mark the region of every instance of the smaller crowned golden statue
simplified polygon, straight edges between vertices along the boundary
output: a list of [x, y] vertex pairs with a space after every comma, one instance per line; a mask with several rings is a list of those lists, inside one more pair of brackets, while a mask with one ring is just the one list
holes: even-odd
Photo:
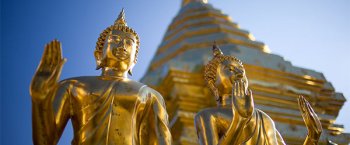
[[72, 144], [77, 145], [162, 145], [171, 144], [171, 136], [168, 126], [168, 117], [162, 96], [154, 90], [141, 83], [128, 79], [128, 72], [131, 76], [133, 66], [136, 64], [139, 47], [139, 38], [136, 32], [128, 26], [125, 20], [124, 10], [122, 10], [114, 24], [103, 31], [98, 39], [95, 54], [97, 65], [97, 69], [102, 69], [102, 76], [87, 76], [71, 78], [58, 82], [59, 77], [65, 60], [62, 56], [61, 44], [56, 39], [45, 46], [44, 53], [33, 79], [30, 88], [30, 93], [32, 97], [33, 141], [35, 145], [52, 145], [57, 144], [68, 121], [72, 121], [74, 133]]
[[[243, 144], [250, 145], [284, 145], [285, 143], [282, 137], [276, 128], [273, 120], [264, 112], [254, 107], [253, 95], [248, 85], [248, 81], [243, 64], [240, 60], [232, 56], [228, 56], [224, 55], [218, 46], [214, 43], [213, 50], [214, 57], [205, 67], [204, 77], [208, 86], [216, 98], [217, 103], [217, 107], [209, 108], [200, 111], [195, 118], [195, 125], [197, 132], [199, 143], [202, 145], [239, 145]], [[304, 97], [299, 96], [298, 100], [300, 109], [308, 130], [308, 135], [303, 145], [315, 145], [317, 144], [322, 131], [322, 126], [316, 114], [313, 110], [311, 106]]]

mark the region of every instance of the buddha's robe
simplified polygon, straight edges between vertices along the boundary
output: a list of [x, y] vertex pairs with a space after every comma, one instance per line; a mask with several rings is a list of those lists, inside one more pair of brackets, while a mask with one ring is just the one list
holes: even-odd
[[283, 139], [275, 127], [273, 120], [266, 114], [259, 109], [255, 109], [252, 116], [247, 123], [243, 124], [243, 129], [242, 129], [238, 138], [234, 138], [228, 135], [228, 131], [235, 131], [230, 129], [231, 123], [232, 123], [233, 115], [231, 106], [224, 107], [218, 107], [205, 109], [196, 114], [195, 120], [195, 124], [200, 145], [218, 145], [216, 144], [225, 145], [234, 145], [234, 143], [230, 142], [223, 144], [223, 140], [230, 139], [228, 140], [238, 141], [237, 144], [250, 145], [285, 145]]
[[[73, 125], [74, 135], [72, 142], [73, 145], [146, 145], [171, 144], [171, 135], [168, 126], [168, 116], [165, 107], [164, 101], [162, 97], [159, 93], [143, 84], [128, 79], [118, 80], [108, 79], [100, 77], [79, 77], [62, 81], [52, 93], [51, 97], [40, 105], [43, 109], [38, 109], [33, 104], [33, 115], [43, 117], [32, 117], [41, 119], [33, 120], [34, 144], [56, 144], [59, 139], [68, 120], [71, 119]], [[53, 140], [53, 142], [48, 141]]]

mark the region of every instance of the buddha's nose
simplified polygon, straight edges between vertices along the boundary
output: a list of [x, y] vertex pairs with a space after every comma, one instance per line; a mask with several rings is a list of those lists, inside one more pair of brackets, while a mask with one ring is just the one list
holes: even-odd
[[124, 51], [125, 53], [126, 50], [124, 46], [118, 46], [117, 49], [119, 52]]
[[125, 53], [126, 49], [125, 46], [123, 42], [120, 42], [117, 47], [117, 51], [124, 51]]
[[121, 41], [117, 44], [118, 48], [126, 49], [125, 48], [125, 43], [123, 39], [122, 41]]

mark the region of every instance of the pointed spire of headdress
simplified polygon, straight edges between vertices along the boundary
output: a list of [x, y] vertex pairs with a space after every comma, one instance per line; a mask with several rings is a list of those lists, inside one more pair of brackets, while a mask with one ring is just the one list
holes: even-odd
[[223, 55], [223, 53], [219, 47], [216, 43], [216, 41], [214, 41], [213, 48], [212, 49], [214, 57], [216, 57], [220, 55]]
[[125, 15], [124, 8], [123, 8], [120, 13], [117, 19], [114, 24], [114, 26], [123, 25], [123, 26], [127, 26], [126, 20], [125, 19]]

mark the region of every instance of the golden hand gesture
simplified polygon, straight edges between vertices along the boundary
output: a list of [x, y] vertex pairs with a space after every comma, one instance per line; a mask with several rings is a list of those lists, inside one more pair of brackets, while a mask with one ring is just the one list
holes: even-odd
[[42, 58], [36, 71], [32, 80], [30, 87], [30, 93], [32, 97], [33, 101], [37, 101], [44, 100], [49, 93], [54, 87], [58, 81], [64, 63], [67, 60], [62, 57], [61, 43], [57, 40], [54, 40], [47, 44], [46, 44]]
[[308, 130], [308, 137], [313, 140], [318, 140], [321, 135], [322, 131], [322, 126], [320, 121], [317, 115], [314, 111], [309, 103], [304, 97], [300, 95], [298, 99], [298, 102], [301, 113], [305, 123]]
[[254, 109], [254, 104], [252, 96], [252, 91], [246, 87], [246, 82], [239, 80], [238, 81], [234, 81], [233, 85], [232, 96], [233, 111], [238, 112], [239, 115], [244, 118], [247, 118], [251, 117]]

